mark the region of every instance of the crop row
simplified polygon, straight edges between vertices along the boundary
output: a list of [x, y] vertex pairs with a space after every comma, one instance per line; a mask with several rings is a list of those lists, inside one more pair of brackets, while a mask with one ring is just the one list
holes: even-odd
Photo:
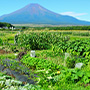
[[47, 69], [45, 70], [51, 69], [52, 71], [60, 69], [59, 68], [59, 66], [55, 64], [54, 65], [52, 61], [50, 61], [43, 59], [36, 58], [30, 57], [29, 53], [28, 55], [27, 55], [24, 57], [23, 58], [21, 61], [23, 63], [28, 67], [33, 69], [38, 70]]
[[39, 49], [37, 50], [47, 49], [51, 48], [51, 45], [56, 43], [64, 41], [69, 40], [69, 37], [64, 37], [60, 35], [62, 34], [59, 33], [47, 32], [43, 32], [41, 33], [37, 33], [23, 34], [17, 36], [16, 39], [16, 44], [17, 42], [18, 46], [23, 47], [26, 49], [32, 49], [36, 50]]
[[90, 58], [90, 39], [85, 40], [77, 39], [78, 40], [74, 40], [65, 42], [61, 42], [55, 45], [54, 44], [53, 51], [60, 53], [61, 51], [63, 53], [68, 52], [74, 55], [81, 56], [88, 58]]

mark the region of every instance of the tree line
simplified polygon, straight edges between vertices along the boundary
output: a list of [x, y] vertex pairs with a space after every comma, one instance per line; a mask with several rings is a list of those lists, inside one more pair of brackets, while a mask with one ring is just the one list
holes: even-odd
[[1, 28], [6, 27], [11, 28], [9, 27], [13, 27], [14, 26], [9, 23], [4, 22], [0, 22], [0, 26]]
[[49, 29], [47, 30], [90, 30], [90, 26], [63, 26], [59, 27], [29, 27], [32, 28], [35, 30], [43, 30], [47, 28]]
[[90, 26], [65, 26], [63, 27], [49, 27], [49, 30], [90, 30]]

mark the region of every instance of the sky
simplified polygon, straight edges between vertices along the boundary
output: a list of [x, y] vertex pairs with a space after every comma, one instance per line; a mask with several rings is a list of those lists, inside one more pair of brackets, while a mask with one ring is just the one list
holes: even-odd
[[59, 14], [72, 16], [80, 20], [90, 21], [90, 0], [0, 0], [0, 16], [5, 15], [3, 14], [8, 14], [22, 8], [27, 5], [31, 3], [35, 3], [39, 4], [47, 9], [57, 13]]

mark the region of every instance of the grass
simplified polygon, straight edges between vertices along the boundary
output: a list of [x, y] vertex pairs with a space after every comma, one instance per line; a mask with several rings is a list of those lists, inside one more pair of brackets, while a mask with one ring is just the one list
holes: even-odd
[[14, 54], [16, 53], [12, 53], [8, 54], [0, 54], [0, 59], [7, 59], [5, 58], [12, 59], [16, 59], [18, 57]]
[[8, 31], [3, 32], [5, 31], [0, 31], [0, 38], [5, 42], [11, 43], [14, 44], [14, 36], [18, 33], [15, 31], [10, 31], [6, 32]]
[[[61, 55], [55, 56], [54, 55], [52, 52], [52, 50], [36, 50], [36, 54], [37, 58], [45, 59], [53, 62], [54, 63], [58, 64], [59, 66], [60, 64], [63, 65], [64, 63], [64, 59], [65, 55]], [[29, 51], [29, 53], [30, 53], [30, 52]]]

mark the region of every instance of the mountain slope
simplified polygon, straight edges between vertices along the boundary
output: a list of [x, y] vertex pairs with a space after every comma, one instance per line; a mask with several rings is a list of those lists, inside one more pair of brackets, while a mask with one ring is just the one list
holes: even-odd
[[90, 22], [82, 21], [79, 20], [70, 16], [64, 15], [62, 15], [58, 14], [46, 9], [38, 4], [30, 4], [26, 6], [25, 7], [14, 12], [6, 15], [1, 16], [0, 18], [0, 22], [6, 22], [14, 24], [61, 24], [68, 25], [66, 24], [71, 25], [90, 25]]

